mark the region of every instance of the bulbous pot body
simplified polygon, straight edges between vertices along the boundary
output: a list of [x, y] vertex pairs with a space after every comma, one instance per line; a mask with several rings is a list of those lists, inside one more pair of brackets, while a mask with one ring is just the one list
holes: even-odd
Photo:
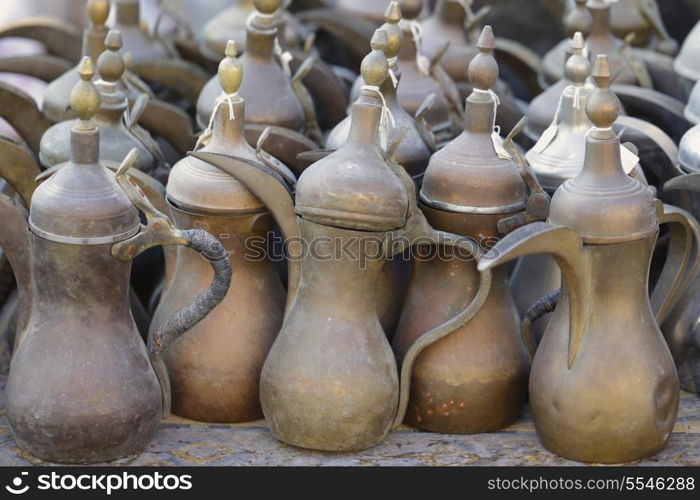
[[[519, 318], [507, 282], [507, 265], [494, 269], [491, 291], [482, 309], [470, 322], [449, 336], [433, 344], [420, 354], [414, 365], [406, 423], [425, 430], [447, 433], [469, 433], [490, 432], [507, 426], [519, 417], [526, 401], [529, 361], [520, 337]], [[401, 360], [415, 339], [464, 307], [473, 299], [479, 284], [479, 276], [475, 260], [467, 260], [451, 255], [434, 254], [427, 259], [415, 257], [411, 284], [393, 346], [397, 358]], [[433, 227], [456, 234], [497, 239], [496, 223], [503, 215], [467, 215], [438, 210], [422, 205], [422, 209]]]
[[[272, 219], [267, 212], [244, 215], [213, 215], [188, 212], [170, 205], [176, 227], [183, 229], [201, 228], [217, 236], [228, 252], [237, 286], [230, 289], [223, 301], [185, 335], [174, 341], [162, 354], [170, 376], [172, 395], [172, 413], [193, 420], [223, 423], [245, 422], [262, 418], [259, 397], [260, 373], [265, 359], [282, 323], [286, 295], [274, 266], [267, 254], [267, 233], [272, 230]], [[212, 281], [213, 269], [198, 253], [184, 247], [179, 247], [173, 278], [154, 315], [151, 330], [156, 327], [205, 290]]]
[[114, 259], [110, 252], [111, 244], [89, 246], [57, 243], [32, 235], [30, 239], [34, 274], [34, 299], [29, 321], [13, 357], [8, 380], [7, 397], [8, 416], [16, 442], [41, 459], [66, 463], [105, 462], [139, 452], [156, 433], [162, 412], [161, 388], [130, 311], [128, 298], [130, 263]]
[[588, 290], [590, 306], [587, 324], [573, 364], [568, 368], [569, 332], [569, 304], [566, 286], [533, 360], [529, 385], [531, 409], [537, 432], [543, 445], [557, 455], [584, 462], [611, 463], [629, 462], [653, 455], [664, 447], [672, 431], [679, 405], [679, 382], [672, 357], [651, 311], [647, 286], [651, 255], [657, 236], [653, 235], [626, 243], [586, 246], [588, 265], [583, 271], [590, 279]]
[[[297, 217], [301, 238], [308, 242], [315, 242], [317, 255], [308, 257], [302, 262], [299, 289], [263, 368], [260, 387], [262, 408], [273, 435], [284, 442], [304, 448], [332, 451], [347, 451], [368, 448], [378, 443], [387, 435], [397, 411], [399, 395], [398, 373], [395, 359], [377, 316], [375, 296], [377, 278], [386, 259], [378, 256], [376, 243], [382, 241], [384, 234], [340, 229], [316, 224]], [[338, 259], [334, 252], [343, 247], [349, 251]]]

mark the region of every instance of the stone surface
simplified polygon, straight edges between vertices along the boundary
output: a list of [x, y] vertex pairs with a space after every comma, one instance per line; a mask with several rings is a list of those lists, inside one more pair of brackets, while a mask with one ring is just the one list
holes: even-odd
[[[533, 465], [577, 465], [550, 453], [539, 444], [531, 419], [526, 415], [519, 422], [500, 432], [474, 435], [446, 435], [421, 432], [405, 427], [391, 433], [383, 443], [371, 449], [355, 453], [328, 453], [303, 450], [280, 443], [270, 434], [263, 421], [239, 425], [212, 425], [188, 421], [174, 417], [164, 420], [156, 438], [141, 454], [104, 465], [163, 466], [398, 466]], [[635, 463], [639, 465], [700, 465], [700, 396], [683, 392], [677, 425], [667, 447], [657, 456]], [[5, 413], [3, 388], [0, 415], [0, 466], [40, 465], [44, 463], [16, 446]]]

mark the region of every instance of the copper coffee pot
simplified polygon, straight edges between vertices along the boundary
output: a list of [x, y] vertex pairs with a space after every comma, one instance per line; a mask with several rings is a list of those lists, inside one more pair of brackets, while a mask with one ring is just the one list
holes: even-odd
[[[403, 420], [409, 389], [413, 360], [424, 348], [460, 327], [477, 313], [489, 292], [490, 274], [482, 275], [474, 298], [446, 315], [450, 319], [423, 335], [407, 353], [399, 378], [393, 354], [378, 320], [375, 297], [378, 275], [390, 255], [401, 253], [415, 243], [430, 241], [459, 249], [466, 258], [479, 252], [478, 246], [469, 240], [433, 230], [417, 208], [413, 182], [403, 169], [386, 157], [379, 144], [380, 123], [386, 111], [378, 89], [389, 76], [389, 66], [381, 50], [373, 50], [365, 59], [361, 67], [366, 84], [353, 108], [351, 131], [347, 142], [340, 149], [306, 169], [297, 183], [295, 206], [279, 182], [257, 183], [250, 173], [239, 169], [239, 176], [272, 210], [286, 235], [314, 250], [301, 260], [291, 260], [288, 308], [282, 328], [263, 367], [261, 382], [261, 404], [272, 433], [283, 442], [304, 448], [340, 451], [368, 448], [383, 440], [391, 428]], [[236, 161], [220, 155], [195, 153], [200, 157], [222, 168]]]
[[[398, 103], [397, 92], [401, 85], [402, 75], [397, 56], [403, 43], [411, 43], [404, 40], [404, 34], [399, 25], [401, 18], [401, 12], [398, 2], [392, 0], [385, 14], [386, 23], [381, 27], [388, 39], [383, 52], [388, 60], [391, 77], [385, 81], [380, 89], [393, 119], [392, 123], [386, 123], [386, 130], [380, 131], [382, 146], [386, 152], [388, 145], [395, 143], [400, 136], [402, 137], [392, 157], [394, 161], [403, 167], [419, 184], [431, 155], [435, 150], [435, 140], [425, 120], [425, 115], [430, 107], [430, 99], [421, 106], [416, 116], [412, 116]], [[351, 116], [348, 116], [331, 131], [326, 142], [327, 149], [335, 150], [342, 146], [347, 140], [351, 125]], [[378, 50], [377, 45], [372, 48]]]
[[[589, 98], [586, 109], [593, 126], [587, 140], [585, 165], [578, 175], [561, 186], [554, 195], [548, 223], [538, 222], [518, 229], [497, 243], [490, 254], [480, 260], [479, 269], [486, 270], [525, 255], [544, 253], [552, 255], [561, 268], [563, 279], [561, 297], [533, 360], [529, 384], [530, 406], [538, 436], [547, 449], [563, 457], [584, 462], [615, 463], [637, 460], [654, 454], [664, 447], [674, 426], [679, 403], [679, 383], [672, 357], [656, 323], [663, 320], [684, 285], [682, 276], [698, 266], [689, 263], [691, 245], [698, 235], [697, 223], [686, 213], [671, 206], [663, 206], [644, 184], [626, 175], [622, 167], [619, 136], [611, 128], [619, 113], [619, 102], [609, 87], [611, 75], [606, 56], [598, 56], [593, 74], [598, 88]], [[659, 224], [670, 224], [672, 236], [667, 260], [650, 301], [647, 285], [651, 256], [659, 231]]]
[[[492, 288], [483, 308], [474, 319], [447, 338], [429, 347], [416, 360], [412, 380], [412, 390], [406, 421], [409, 425], [432, 431], [450, 433], [472, 433], [493, 431], [507, 426], [518, 418], [527, 399], [528, 358], [519, 336], [519, 318], [507, 284], [508, 270], [505, 266], [494, 270]], [[548, 198], [536, 184], [529, 189], [524, 176], [532, 183], [535, 177], [520, 170], [525, 164], [513, 147], [508, 152], [494, 130], [497, 101], [490, 88], [498, 79], [498, 67], [493, 57], [494, 37], [490, 26], [485, 26], [477, 45], [480, 52], [469, 64], [468, 75], [475, 89], [466, 102], [467, 120], [464, 132], [432, 157], [420, 193], [421, 208], [432, 226], [469, 238], [488, 248], [504, 233], [537, 215], [526, 209], [538, 208], [545, 218]], [[473, 299], [480, 276], [475, 261], [464, 260], [454, 255], [433, 252], [429, 258], [415, 259], [410, 287], [393, 346], [397, 358], [405, 363], [409, 346], [426, 330], [440, 324], [448, 311], [458, 310]]]
[[[99, 162], [99, 131], [91, 120], [100, 105], [100, 95], [91, 82], [93, 75], [91, 60], [86, 57], [80, 67], [80, 79], [71, 96], [71, 107], [79, 118], [72, 131], [72, 161], [35, 190], [28, 214], [5, 197], [0, 203], [5, 229], [0, 235], [18, 281], [20, 301], [20, 332], [7, 383], [8, 418], [17, 444], [44, 460], [73, 463], [100, 462], [127, 456], [143, 448], [156, 432], [161, 415], [169, 404], [168, 377], [159, 364], [159, 349], [187, 331], [220, 302], [229, 287], [231, 271], [221, 243], [203, 230], [176, 231], [165, 216], [153, 208], [127, 172], [135, 159], [135, 150], [126, 157], [116, 176]], [[190, 246], [204, 255], [216, 270], [210, 289], [175, 314], [156, 332], [151, 360], [135, 326], [127, 298], [131, 259], [152, 246], [173, 244]], [[134, 204], [146, 214], [148, 226], [142, 226]]]
[[[112, 30], [108, 34], [105, 41], [106, 50], [98, 57], [97, 64], [99, 79], [95, 83], [100, 93], [100, 108], [93, 118], [93, 122], [100, 132], [100, 157], [102, 161], [117, 166], [134, 147], [139, 152], [134, 167], [144, 172], [155, 175], [167, 175], [167, 167], [163, 153], [158, 145], [138, 123], [148, 98], [146, 94], [136, 100], [135, 105], [130, 109], [128, 100], [119, 83], [123, 77], [126, 67], [120, 52], [122, 45], [121, 32]], [[39, 155], [40, 161], [46, 169], [69, 161], [71, 154], [70, 135], [78, 119], [64, 121], [53, 126], [43, 135]]]
[[[276, 61], [275, 48], [277, 41], [279, 20], [276, 14], [281, 7], [281, 0], [254, 0], [256, 10], [247, 20], [247, 50], [241, 58], [241, 63], [247, 76], [240, 90], [240, 96], [246, 100], [247, 122], [265, 127], [272, 126], [278, 129], [288, 130], [293, 134], [306, 133], [314, 139], [321, 140], [311, 97], [300, 81], [310, 69], [311, 59], [293, 76]], [[199, 97], [197, 104], [197, 122], [202, 129], [206, 128], [221, 90], [218, 80], [215, 76], [207, 83]]]
[[[172, 343], [162, 354], [170, 375], [173, 398], [173, 413], [193, 420], [228, 423], [256, 420], [263, 417], [259, 399], [259, 379], [264, 360], [282, 324], [285, 298], [285, 292], [272, 262], [264, 253], [255, 259], [254, 250], [267, 249], [267, 238], [272, 229], [272, 219], [264, 204], [234, 177], [199, 159], [190, 156], [183, 159], [174, 166], [167, 185], [167, 193], [176, 228], [203, 228], [221, 238], [232, 266], [236, 288], [232, 288], [218, 307], [185, 336]], [[242, 65], [236, 58], [235, 42], [230, 40], [225, 57], [219, 67], [218, 76], [223, 92], [216, 109], [209, 143], [198, 152], [234, 156], [257, 162], [264, 158], [247, 144], [244, 133], [245, 103], [238, 93], [244, 75]], [[151, 323], [151, 329], [157, 329], [167, 317], [202, 291], [211, 280], [211, 272], [204, 261], [191, 252], [179, 250], [172, 275]], [[278, 173], [293, 182], [293, 175], [284, 169]]]

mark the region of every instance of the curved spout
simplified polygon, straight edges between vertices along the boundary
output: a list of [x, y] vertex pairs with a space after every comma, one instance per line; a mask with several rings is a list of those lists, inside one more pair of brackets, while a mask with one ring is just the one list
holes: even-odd
[[28, 321], [32, 309], [33, 289], [32, 267], [31, 262], [30, 234], [27, 221], [27, 212], [10, 198], [4, 195], [0, 195], [0, 218], [3, 222], [3, 226], [0, 232], [0, 245], [4, 250], [8, 258], [17, 282], [19, 297], [19, 315], [17, 329], [16, 345], [21, 341], [22, 333]]
[[[215, 166], [235, 177], [247, 187], [256, 197], [260, 199], [271, 212], [287, 243], [298, 241], [299, 233], [294, 208], [294, 201], [291, 193], [282, 179], [273, 171], [260, 163], [246, 159], [214, 153], [192, 152], [192, 156]], [[287, 311], [296, 295], [301, 274], [301, 262], [297, 259], [293, 258], [288, 260], [289, 272], [289, 279], [287, 305]], [[287, 248], [290, 252], [294, 253], [292, 249]]]
[[481, 258], [478, 267], [479, 271], [487, 270], [522, 256], [541, 253], [551, 255], [561, 269], [569, 299], [569, 331], [568, 368], [572, 367], [582, 341], [587, 322], [589, 306], [586, 253], [580, 236], [573, 229], [562, 227], [556, 227], [544, 222], [535, 222], [518, 229], [506, 236], [493, 247], [486, 255]]

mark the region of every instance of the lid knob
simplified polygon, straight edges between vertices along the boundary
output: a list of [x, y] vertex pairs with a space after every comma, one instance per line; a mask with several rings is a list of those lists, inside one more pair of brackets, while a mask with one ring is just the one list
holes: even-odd
[[476, 89], [484, 91], [488, 91], [498, 79], [499, 69], [492, 53], [495, 44], [495, 40], [491, 26], [487, 25], [483, 29], [478, 40], [477, 45], [480, 52], [472, 59], [468, 67], [468, 77]]
[[121, 32], [117, 30], [110, 30], [105, 39], [105, 44], [106, 50], [99, 57], [97, 61], [97, 68], [101, 78], [105, 82], [114, 84], [120, 80], [126, 69], [126, 64], [120, 52], [123, 44]]
[[261, 13], [267, 15], [271, 15], [275, 13], [279, 9], [281, 5], [281, 0], [254, 0], [253, 3], [256, 10]]
[[110, 4], [109, 0], [90, 0], [87, 5], [87, 12], [90, 23], [94, 26], [100, 26], [105, 24], [108, 18], [110, 9]]
[[588, 58], [583, 56], [583, 49], [585, 48], [585, 44], [583, 36], [581, 32], [576, 32], [572, 40], [570, 45], [573, 55], [568, 58], [565, 67], [565, 72], [567, 79], [576, 85], [580, 85], [584, 84], [590, 73], [591, 67]]
[[237, 58], [238, 54], [235, 41], [229, 39], [225, 51], [225, 57], [220, 63], [218, 67], [218, 78], [224, 94], [235, 94], [239, 89], [241, 85], [243, 77], [243, 67], [241, 63]]
[[74, 87], [70, 95], [70, 106], [79, 119], [75, 128], [81, 130], [89, 130], [95, 128], [91, 120], [100, 107], [100, 94], [91, 81], [94, 74], [94, 69], [92, 61], [90, 57], [84, 57], [79, 65], [78, 72], [80, 80]]
[[600, 129], [610, 129], [610, 133], [614, 134], [611, 128], [618, 117], [620, 112], [620, 104], [616, 95], [609, 87], [611, 79], [611, 74], [608, 64], [607, 55], [598, 55], [594, 66], [592, 75], [597, 87], [592, 93], [588, 100], [586, 108], [586, 112], [593, 125]]
[[388, 60], [397, 56], [403, 40], [403, 33], [398, 25], [402, 18], [402, 12], [397, 1], [392, 1], [388, 6], [385, 15], [385, 23], [382, 27], [385, 31], [387, 35], [387, 44], [384, 53]]
[[413, 20], [418, 18], [423, 8], [423, 4], [422, 0], [401, 0], [400, 4], [400, 8], [404, 19], [409, 20]]
[[371, 46], [372, 50], [363, 60], [361, 64], [361, 74], [366, 85], [375, 87], [379, 87], [389, 76], [389, 67], [384, 52], [388, 44], [386, 31], [378, 28], [375, 32], [371, 41]]

